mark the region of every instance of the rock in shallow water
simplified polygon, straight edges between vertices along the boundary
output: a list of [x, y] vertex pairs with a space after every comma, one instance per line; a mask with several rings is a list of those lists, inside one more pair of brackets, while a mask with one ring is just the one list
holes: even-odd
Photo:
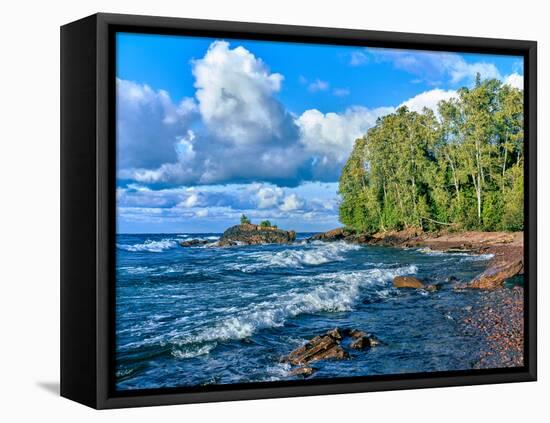
[[299, 376], [308, 377], [312, 375], [317, 369], [309, 366], [302, 366], [296, 368], [290, 372], [289, 372], [288, 376]]
[[370, 338], [369, 338], [365, 336], [364, 337], [360, 337], [351, 342], [350, 347], [350, 348], [360, 350], [366, 349], [371, 347]]
[[340, 346], [340, 338], [335, 337], [328, 333], [315, 337], [309, 341], [304, 345], [293, 351], [285, 359], [292, 364], [297, 365], [301, 365], [320, 360], [331, 359], [341, 359], [348, 358], [349, 354]]
[[424, 288], [424, 286], [423, 282], [418, 279], [414, 277], [408, 276], [398, 276], [393, 279], [393, 286], [397, 288], [415, 288], [417, 289]]
[[208, 241], [207, 240], [193, 239], [191, 240], [183, 241], [179, 243], [180, 246], [185, 247], [189, 247], [193, 246], [204, 245], [208, 243]]
[[304, 375], [309, 372], [306, 368], [309, 363], [316, 361], [330, 359], [345, 359], [350, 358], [349, 353], [342, 347], [341, 342], [347, 338], [351, 338], [351, 342], [349, 348], [360, 350], [372, 347], [380, 343], [376, 338], [363, 331], [356, 329], [344, 329], [336, 328], [321, 335], [315, 337], [302, 346], [294, 350], [287, 356], [281, 360], [301, 367], [290, 372], [289, 375]]
[[429, 284], [424, 286], [424, 289], [429, 292], [435, 292], [440, 290], [441, 288], [441, 284]]

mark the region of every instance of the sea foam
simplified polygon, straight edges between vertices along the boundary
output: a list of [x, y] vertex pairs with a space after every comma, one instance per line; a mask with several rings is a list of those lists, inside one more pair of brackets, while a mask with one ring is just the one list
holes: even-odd
[[171, 341], [181, 347], [193, 344], [202, 345], [206, 343], [247, 338], [259, 330], [267, 328], [274, 328], [283, 326], [288, 319], [303, 314], [310, 314], [320, 312], [342, 312], [352, 310], [361, 297], [361, 289], [370, 286], [378, 286], [382, 296], [387, 296], [388, 290], [388, 283], [396, 276], [401, 275], [414, 274], [418, 271], [415, 265], [392, 269], [376, 269], [346, 272], [327, 273], [309, 276], [293, 276], [288, 278], [289, 282], [300, 286], [289, 289], [286, 293], [274, 295], [269, 300], [251, 304], [239, 310], [238, 314], [219, 320], [210, 327], [203, 328], [200, 332], [177, 337]]
[[298, 268], [306, 266], [314, 266], [337, 261], [344, 261], [344, 252], [361, 249], [358, 245], [349, 244], [344, 242], [335, 242], [331, 243], [321, 242], [316, 243], [311, 243], [309, 248], [305, 249], [297, 249], [291, 248], [274, 253], [272, 252], [266, 252], [250, 254], [248, 257], [253, 259], [254, 263], [233, 263], [228, 266], [234, 270], [239, 270], [248, 273], [268, 268]]
[[145, 242], [131, 245], [117, 244], [117, 248], [127, 251], [132, 252], [153, 252], [158, 253], [174, 248], [178, 247], [178, 242], [173, 239], [164, 239], [160, 240], [146, 240]]
[[466, 252], [451, 252], [445, 251], [433, 250], [428, 247], [417, 249], [417, 251], [428, 255], [435, 256], [445, 256], [450, 258], [455, 257], [461, 257], [461, 261], [483, 261], [488, 260], [494, 257], [494, 254], [477, 254]]

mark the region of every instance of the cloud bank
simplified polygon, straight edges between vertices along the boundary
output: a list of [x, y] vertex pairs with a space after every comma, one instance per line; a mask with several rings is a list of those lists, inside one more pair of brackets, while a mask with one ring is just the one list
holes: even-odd
[[[271, 71], [265, 63], [243, 47], [231, 48], [228, 42], [218, 41], [212, 43], [203, 57], [192, 62], [192, 73], [195, 79], [196, 98], [186, 98], [179, 104], [174, 103], [167, 92], [119, 79], [117, 85], [118, 95], [119, 179], [148, 184], [199, 185], [263, 181], [284, 186], [296, 186], [307, 181], [335, 181], [356, 140], [375, 124], [377, 118], [394, 110], [390, 107], [373, 109], [362, 107], [351, 107], [339, 113], [323, 113], [315, 109], [307, 110], [297, 117], [288, 112], [277, 97], [284, 79], [282, 75]], [[318, 79], [307, 85], [309, 91], [323, 91], [329, 88], [329, 83]], [[348, 95], [349, 91], [340, 89], [335, 95]]]
[[[319, 225], [334, 226], [337, 222], [337, 180], [357, 138], [361, 137], [376, 123], [377, 119], [394, 111], [401, 105], [419, 113], [426, 107], [435, 110], [439, 102], [458, 96], [455, 90], [435, 88], [418, 94], [396, 106], [369, 108], [361, 106], [351, 106], [337, 112], [327, 112], [312, 108], [293, 115], [280, 101], [285, 76], [271, 70], [263, 60], [241, 46], [233, 47], [225, 41], [214, 41], [203, 56], [190, 62], [196, 93], [176, 103], [167, 91], [123, 79], [117, 79], [118, 210], [121, 221], [128, 223], [180, 222], [197, 218], [219, 223], [220, 228], [244, 213], [257, 220], [267, 218], [283, 223], [299, 217], [301, 221], [309, 221], [313, 230]], [[523, 76], [515, 72], [503, 78], [493, 63], [468, 63], [460, 56], [450, 53], [411, 52], [375, 49], [363, 49], [353, 52], [349, 65], [362, 66], [383, 62], [408, 72], [421, 79], [446, 80], [452, 84], [471, 82], [478, 72], [485, 78], [500, 78], [512, 87], [523, 88]], [[309, 95], [331, 95], [343, 98], [351, 94], [348, 88], [332, 88], [330, 83], [319, 79], [311, 80], [301, 77], [300, 83]]]

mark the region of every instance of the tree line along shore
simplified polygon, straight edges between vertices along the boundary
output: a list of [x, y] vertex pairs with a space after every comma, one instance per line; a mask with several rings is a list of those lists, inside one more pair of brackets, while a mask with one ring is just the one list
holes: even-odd
[[524, 165], [523, 91], [504, 84], [497, 80], [480, 80], [479, 75], [474, 87], [459, 89], [456, 97], [439, 103], [435, 112], [426, 108], [420, 113], [401, 107], [395, 112], [378, 119], [377, 123], [361, 138], [356, 140], [353, 151], [343, 169], [339, 182], [339, 193], [342, 199], [339, 210], [340, 221], [347, 227], [360, 232], [372, 233], [411, 228], [433, 231], [444, 228], [450, 231], [522, 231], [524, 219], [523, 181]]

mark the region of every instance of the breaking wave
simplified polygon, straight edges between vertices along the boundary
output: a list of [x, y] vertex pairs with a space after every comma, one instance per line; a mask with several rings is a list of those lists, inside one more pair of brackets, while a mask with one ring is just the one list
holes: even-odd
[[298, 268], [306, 266], [314, 266], [344, 260], [344, 254], [348, 251], [357, 250], [361, 248], [360, 246], [342, 242], [324, 243], [321, 242], [317, 243], [312, 243], [310, 248], [300, 249], [291, 248], [277, 252], [266, 252], [250, 254], [248, 257], [253, 259], [254, 263], [233, 263], [228, 266], [232, 269], [247, 272], [252, 272], [267, 268], [289, 268], [293, 267]]
[[200, 345], [215, 342], [247, 338], [262, 329], [280, 327], [284, 325], [287, 319], [295, 317], [301, 314], [311, 314], [321, 312], [340, 312], [351, 311], [360, 299], [362, 289], [372, 287], [370, 295], [388, 296], [388, 284], [395, 276], [415, 274], [417, 270], [417, 266], [411, 265], [390, 270], [386, 269], [376, 269], [342, 273], [328, 273], [309, 276], [293, 276], [288, 278], [289, 282], [301, 285], [282, 294], [273, 295], [273, 299], [251, 304], [239, 310], [238, 315], [228, 316], [210, 327], [204, 328], [199, 332], [170, 340], [179, 346]]
[[454, 252], [434, 250], [428, 247], [417, 249], [417, 251], [428, 255], [435, 256], [458, 257], [462, 257], [460, 261], [483, 261], [488, 260], [494, 257], [494, 254], [477, 254], [466, 252], [459, 252], [461, 251]]
[[131, 245], [117, 244], [117, 248], [127, 251], [132, 252], [153, 252], [158, 253], [174, 248], [178, 247], [178, 242], [173, 239], [163, 239], [158, 241], [152, 240], [146, 240], [145, 242]]

